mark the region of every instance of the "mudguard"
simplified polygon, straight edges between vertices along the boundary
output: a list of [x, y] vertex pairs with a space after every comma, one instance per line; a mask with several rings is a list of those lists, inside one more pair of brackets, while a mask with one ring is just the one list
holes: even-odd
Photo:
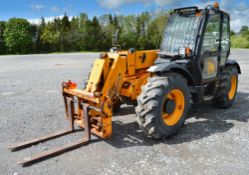
[[231, 59], [227, 60], [226, 64], [224, 65], [227, 66], [235, 66], [237, 69], [239, 74], [241, 74], [241, 70], [239, 65], [237, 61], [233, 60], [229, 60]]
[[183, 66], [179, 64], [172, 62], [161, 62], [163, 63], [156, 64], [150, 67], [147, 71], [152, 73], [156, 73], [173, 72], [178, 73], [180, 74], [188, 80], [191, 84], [195, 84], [195, 80], [190, 72]]
[[170, 62], [163, 62], [165, 63], [156, 64], [150, 67], [147, 71], [153, 73], [159, 72], [163, 72], [171, 70], [173, 68], [184, 68], [178, 64]]

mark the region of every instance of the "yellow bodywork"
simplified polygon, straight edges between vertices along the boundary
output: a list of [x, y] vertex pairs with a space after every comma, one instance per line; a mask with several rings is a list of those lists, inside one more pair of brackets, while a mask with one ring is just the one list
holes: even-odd
[[122, 97], [126, 97], [132, 100], [136, 100], [137, 96], [141, 93], [141, 86], [147, 82], [148, 77], [153, 75], [146, 70], [153, 65], [157, 57], [158, 50], [150, 50], [148, 51], [137, 51], [133, 53], [126, 51], [122, 51], [115, 53], [103, 53], [100, 58], [96, 60], [94, 64], [87, 84], [86, 89], [82, 90], [78, 89], [70, 89], [64, 87], [63, 92], [64, 96], [67, 96], [73, 98], [77, 98], [78, 106], [78, 110], [74, 110], [75, 114], [74, 113], [75, 118], [74, 121], [79, 127], [84, 127], [84, 119], [82, 115], [82, 111], [80, 103], [86, 103], [93, 107], [88, 112], [88, 116], [90, 116], [90, 122], [91, 132], [96, 135], [103, 138], [107, 138], [111, 136], [112, 132], [112, 112], [113, 104], [119, 101]]

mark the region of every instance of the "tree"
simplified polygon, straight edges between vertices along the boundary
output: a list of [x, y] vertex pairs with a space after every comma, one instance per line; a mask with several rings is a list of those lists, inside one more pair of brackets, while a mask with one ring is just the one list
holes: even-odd
[[6, 27], [4, 33], [4, 39], [10, 53], [14, 53], [15, 54], [20, 53], [18, 54], [28, 53], [31, 51], [32, 45], [31, 29], [31, 25], [30, 24], [27, 20], [19, 18], [12, 18], [7, 22]]
[[136, 47], [137, 39], [137, 19], [135, 15], [130, 15], [126, 16], [119, 16], [117, 17], [119, 22], [120, 28], [122, 29], [120, 35], [120, 43], [123, 47], [121, 48], [124, 49], [135, 48]]
[[82, 50], [86, 50], [87, 46], [87, 42], [85, 40], [86, 28], [86, 24], [88, 20], [88, 15], [85, 13], [81, 13], [79, 17], [76, 18], [79, 20], [79, 23], [77, 35], [78, 42], [77, 44], [81, 47], [78, 49]]
[[158, 16], [158, 17], [149, 24], [147, 31], [147, 40], [149, 41], [149, 45], [147, 49], [159, 49], [161, 43], [163, 38], [163, 33], [165, 29], [166, 24], [168, 19], [168, 14], [164, 12], [159, 15]]
[[231, 37], [232, 36], [236, 35], [235, 34], [235, 33], [232, 29], [230, 32]]
[[46, 51], [49, 52], [59, 51], [60, 32], [57, 29], [56, 31], [56, 26], [53, 22], [49, 22], [45, 27], [43, 31], [42, 30], [41, 40], [44, 45], [46, 45]]
[[118, 20], [116, 15], [114, 15], [113, 24], [116, 28], [119, 28]]
[[38, 27], [38, 34], [37, 38], [36, 51], [38, 53], [48, 53], [49, 51], [50, 44], [43, 38], [42, 37], [43, 34], [47, 25], [47, 23], [45, 21], [44, 17], [41, 17], [41, 23]]
[[88, 15], [85, 13], [81, 13], [79, 17], [78, 16], [79, 22], [79, 26], [80, 28], [83, 27], [88, 19]]
[[108, 18], [109, 16], [109, 23], [112, 24], [113, 24], [113, 18], [111, 14], [109, 14]]
[[113, 42], [113, 38], [116, 31], [119, 30], [119, 33], [121, 33], [117, 16], [114, 16], [114, 21], [111, 14], [107, 15], [103, 15], [98, 18], [101, 25], [101, 50], [108, 50], [112, 47], [114, 43]]
[[4, 54], [5, 52], [5, 48], [6, 50], [5, 45], [4, 38], [4, 34], [6, 22], [2, 21], [0, 21], [0, 54]]
[[249, 33], [248, 26], [242, 26], [242, 28], [240, 30], [240, 35], [245, 36], [245, 35], [249, 35]]
[[[52, 21], [46, 23], [43, 17], [41, 20], [41, 24], [37, 25], [26, 25], [26, 29], [20, 31], [25, 31], [25, 36], [28, 36], [28, 41], [25, 40], [25, 44], [17, 44], [20, 42], [16, 42], [16, 38], [11, 40], [13, 45], [10, 45], [10, 37], [5, 36], [6, 31], [5, 28], [6, 24], [0, 23], [0, 49], [5, 45], [5, 40], [9, 42], [8, 48], [13, 53], [23, 53], [24, 48], [30, 52], [34, 52], [38, 53], [45, 52], [65, 52], [85, 50], [93, 50], [98, 51], [109, 50], [113, 42], [113, 37], [117, 29], [119, 30], [119, 40], [118, 44], [121, 45], [122, 49], [136, 48], [137, 50], [144, 49], [154, 49], [158, 48], [161, 41], [164, 28], [168, 18], [168, 12], [150, 13], [146, 12], [139, 15], [117, 15], [105, 14], [97, 18], [89, 19], [86, 13], [82, 13], [78, 16], [71, 19], [65, 14], [62, 18], [56, 18]], [[17, 24], [18, 27], [9, 27], [8, 32], [16, 33], [22, 25]], [[0, 53], [3, 53], [3, 49], [1, 49]], [[18, 47], [20, 46], [24, 47], [21, 49]], [[20, 35], [16, 34], [15, 37]], [[3, 39], [1, 39], [1, 35]]]
[[64, 15], [61, 22], [62, 22], [62, 29], [63, 31], [67, 31], [70, 30], [70, 22], [68, 17], [67, 14], [64, 14]]
[[108, 50], [112, 47], [113, 41], [113, 36], [116, 30], [115, 26], [113, 25], [114, 24], [109, 22], [107, 25], [103, 26], [102, 25], [101, 34], [101, 50]]
[[86, 21], [85, 27], [84, 40], [86, 43], [86, 50], [90, 50], [99, 51], [101, 48], [101, 36], [102, 32], [101, 30], [101, 26], [97, 18], [98, 17], [93, 17], [93, 18], [92, 22], [91, 20]]
[[137, 46], [135, 46], [139, 49], [144, 50], [148, 48], [149, 48], [149, 43], [150, 41], [148, 40], [147, 33], [147, 29], [150, 22], [150, 14], [148, 13], [142, 13], [141, 15], [137, 17], [137, 24], [136, 28], [137, 32]]
[[41, 18], [40, 22], [41, 21], [40, 25], [36, 25], [36, 34], [35, 36], [31, 36], [33, 37], [31, 38], [36, 37], [35, 46], [35, 48], [34, 49], [36, 53], [39, 53], [48, 52], [46, 44], [43, 43], [41, 37], [42, 34], [46, 26], [46, 23], [44, 18], [42, 16]]
[[40, 47], [38, 46], [39, 44], [39, 26], [35, 24], [32, 24], [31, 27], [30, 32], [32, 39], [32, 50], [30, 51], [35, 52], [39, 51], [38, 52], [40, 51], [36, 49], [38, 48], [36, 47]]
[[61, 25], [57, 30], [59, 31], [60, 35], [60, 51], [70, 51], [71, 49], [70, 41], [69, 37], [71, 29], [71, 24], [67, 15], [65, 14], [61, 21]]

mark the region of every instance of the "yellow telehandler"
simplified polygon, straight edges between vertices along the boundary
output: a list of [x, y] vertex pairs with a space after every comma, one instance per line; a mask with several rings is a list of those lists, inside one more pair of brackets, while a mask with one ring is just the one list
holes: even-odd
[[177, 133], [184, 123], [189, 110], [192, 104], [210, 100], [218, 107], [227, 108], [233, 104], [236, 95], [238, 84], [238, 74], [241, 73], [239, 64], [236, 61], [228, 59], [230, 52], [230, 16], [219, 8], [218, 2], [213, 5], [209, 5], [204, 9], [199, 9], [196, 7], [191, 7], [175, 9], [170, 16], [168, 23], [164, 31], [164, 35], [160, 50], [136, 51], [134, 48], [127, 51], [122, 51], [117, 47], [113, 47], [109, 53], [102, 53], [95, 62], [86, 85], [85, 89], [77, 89], [77, 84], [71, 81], [62, 83], [62, 94], [64, 99], [66, 116], [69, 122], [69, 129], [18, 144], [10, 146], [10, 150], [16, 150], [73, 132], [75, 125], [84, 128], [85, 136], [77, 142], [66, 145], [26, 158], [18, 163], [26, 165], [45, 158], [56, 155], [85, 144], [89, 143], [91, 134], [93, 134], [101, 138], [106, 139], [112, 135], [112, 120], [113, 110], [117, 108], [121, 103], [126, 102], [136, 103], [136, 120], [146, 136], [156, 139], [165, 138]]

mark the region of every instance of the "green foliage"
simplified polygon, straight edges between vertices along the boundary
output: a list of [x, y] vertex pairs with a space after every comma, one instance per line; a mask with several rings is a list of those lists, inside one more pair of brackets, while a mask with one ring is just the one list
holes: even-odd
[[28, 53], [32, 47], [31, 27], [30, 23], [27, 20], [19, 18], [12, 18], [6, 23], [6, 27], [4, 33], [4, 39], [6, 46], [7, 46], [10, 53], [18, 53], [22, 54], [24, 53]]
[[158, 49], [160, 45], [165, 27], [168, 17], [169, 16], [167, 12], [161, 12], [156, 14], [144, 13], [138, 16], [131, 15], [127, 16], [120, 16], [119, 19], [121, 25], [121, 29], [122, 31], [120, 40], [125, 49], [134, 48], [138, 50], [143, 49]]
[[148, 35], [147, 41], [149, 41], [148, 44], [148, 49], [153, 49], [151, 48], [158, 49], [159, 49], [160, 45], [162, 41], [163, 35], [164, 30], [169, 16], [169, 14], [165, 12], [161, 12], [156, 19], [151, 22], [148, 27], [147, 32], [147, 37]]
[[119, 29], [119, 37], [118, 44], [124, 49], [134, 48], [138, 50], [143, 49], [153, 49], [158, 48], [161, 40], [164, 27], [168, 17], [168, 13], [166, 12], [155, 14], [146, 12], [139, 15], [130, 15], [126, 16], [120, 15], [119, 16], [108, 14], [100, 16], [99, 18], [95, 17], [90, 20], [85, 12], [69, 20], [68, 16], [65, 14], [62, 19], [57, 18], [50, 22], [46, 23], [43, 17], [41, 20], [41, 25], [30, 24], [24, 19], [18, 19], [14, 18], [9, 20], [6, 25], [7, 27], [5, 31], [5, 23], [0, 23], [0, 42], [1, 54], [7, 48], [12, 53], [37, 53], [60, 52], [83, 51], [81, 50], [90, 51], [107, 51], [114, 45], [113, 40], [115, 32]]
[[0, 54], [4, 54], [6, 51], [4, 37], [4, 33], [6, 22], [2, 21], [0, 21]]
[[231, 31], [231, 46], [235, 48], [249, 48], [249, 31], [248, 26], [242, 26], [242, 28], [240, 30], [239, 34], [236, 35], [235, 33], [233, 36]]
[[54, 23], [48, 23], [44, 28], [41, 35], [41, 40], [43, 45], [45, 45], [46, 49], [46, 51], [51, 52], [59, 51], [60, 32], [58, 29], [57, 25], [57, 21], [55, 19]]
[[[62, 18], [57, 18], [50, 22], [45, 22], [44, 18], [41, 18], [41, 22], [39, 25], [31, 24], [25, 19], [12, 18], [7, 22], [0, 22], [0, 54], [11, 53], [17, 54], [30, 53], [66, 52], [79, 51], [108, 51], [113, 45], [113, 40], [116, 30], [119, 30], [119, 38], [118, 43], [121, 47], [121, 49], [126, 49], [135, 48], [136, 50], [149, 49], [159, 49], [162, 39], [165, 27], [170, 13], [161, 11], [156, 13], [150, 13], [146, 12], [139, 15], [126, 15], [128, 16], [120, 15], [116, 16], [116, 15], [107, 14], [89, 19], [87, 13], [82, 13], [78, 16], [71, 19], [65, 14]], [[232, 31], [231, 32], [231, 39], [232, 47], [249, 48], [249, 31], [247, 26], [243, 26], [238, 34]], [[210, 26], [208, 30], [212, 30], [217, 26]]]
[[85, 50], [90, 50], [97, 51], [101, 49], [101, 27], [97, 18], [95, 16], [92, 21], [90, 20], [86, 21], [85, 28], [84, 41], [87, 42]]
[[249, 35], [249, 31], [248, 26], [242, 26], [242, 28], [240, 30], [240, 35], [245, 36], [245, 35]]
[[248, 38], [244, 36], [232, 36], [231, 39], [231, 46], [235, 48], [249, 48], [249, 38]]

